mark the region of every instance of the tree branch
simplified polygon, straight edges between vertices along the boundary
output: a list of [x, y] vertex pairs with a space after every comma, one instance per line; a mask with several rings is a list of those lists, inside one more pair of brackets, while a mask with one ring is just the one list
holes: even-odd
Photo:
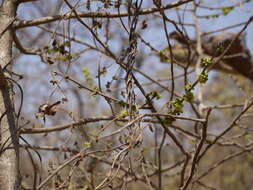
[[[76, 14], [71, 11], [71, 12], [61, 15], [57, 15], [44, 17], [36, 19], [28, 20], [29, 21], [22, 20], [18, 20], [13, 23], [14, 28], [17, 29], [33, 26], [35, 26], [60, 20], [66, 20], [76, 18]], [[125, 12], [120, 13], [116, 12], [77, 12], [79, 17], [82, 18], [115, 18], [133, 16], [133, 13]], [[138, 15], [145, 15], [161, 11], [161, 10], [165, 10], [177, 7], [190, 2], [194, 0], [180, 0], [182, 1], [177, 1], [168, 5], [159, 7], [160, 8], [151, 8], [143, 9], [138, 12]]]

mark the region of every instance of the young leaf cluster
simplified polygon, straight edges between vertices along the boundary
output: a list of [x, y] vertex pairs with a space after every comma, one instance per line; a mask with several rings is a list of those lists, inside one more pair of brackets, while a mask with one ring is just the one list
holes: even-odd
[[203, 84], [206, 83], [207, 79], [208, 81], [208, 72], [205, 71], [201, 73], [198, 78], [198, 82]]

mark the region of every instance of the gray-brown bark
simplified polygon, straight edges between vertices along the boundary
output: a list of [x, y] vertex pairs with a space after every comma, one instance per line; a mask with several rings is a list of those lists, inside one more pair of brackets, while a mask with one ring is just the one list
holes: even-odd
[[[16, 7], [15, 0], [5, 0], [2, 5], [0, 12], [0, 32], [2, 35], [0, 41], [0, 88], [1, 92], [0, 99], [0, 112], [1, 116], [0, 135], [1, 150], [0, 155], [0, 190], [15, 190], [20, 189], [19, 162], [19, 145], [17, 129], [15, 118], [15, 114], [12, 99], [12, 95], [11, 88], [3, 72], [3, 68], [7, 63], [11, 61], [12, 55], [12, 32], [10, 24], [15, 17], [16, 13]], [[1, 33], [5, 30], [4, 34]]]

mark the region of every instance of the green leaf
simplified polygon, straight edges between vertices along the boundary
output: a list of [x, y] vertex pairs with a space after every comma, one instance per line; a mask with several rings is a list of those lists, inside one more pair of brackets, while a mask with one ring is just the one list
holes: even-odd
[[188, 142], [189, 144], [194, 145], [196, 144], [196, 140], [192, 139], [189, 139]]
[[88, 190], [89, 188], [90, 187], [86, 185], [85, 184], [81, 190]]
[[56, 48], [48, 48], [47, 51], [48, 54], [52, 54], [58, 52], [58, 49]]
[[71, 54], [69, 54], [65, 56], [68, 61], [72, 60], [72, 58], [73, 58]]
[[209, 16], [212, 18], [217, 18], [221, 15], [217, 14], [214, 14]]
[[185, 86], [185, 95], [183, 95], [184, 100], [188, 102], [192, 102], [194, 99], [194, 95], [192, 91], [195, 89], [191, 86], [193, 85], [187, 84]]
[[222, 9], [223, 15], [227, 15], [235, 8], [233, 7], [223, 7]]
[[96, 96], [99, 92], [99, 88], [96, 86], [91, 87], [93, 88], [93, 93], [92, 91], [91, 96]]
[[163, 123], [168, 125], [172, 124], [175, 120], [175, 118], [171, 117], [167, 117], [163, 119], [162, 120]]
[[128, 110], [125, 109], [121, 111], [119, 115], [119, 117], [124, 117], [129, 115]]
[[252, 135], [248, 134], [244, 136], [245, 140], [251, 140], [252, 139]]
[[92, 143], [87, 141], [85, 142], [84, 143], [84, 147], [87, 148], [91, 148], [92, 144]]
[[122, 100], [121, 100], [117, 102], [121, 107], [127, 107], [127, 103], [126, 103]]
[[88, 75], [90, 75], [89, 69], [87, 67], [83, 67], [82, 71], [85, 76]]
[[156, 91], [153, 91], [147, 94], [147, 97], [148, 95], [151, 99], [156, 98], [157, 100], [161, 98], [161, 97], [160, 93]]
[[186, 91], [189, 91], [195, 89], [191, 86], [193, 85], [187, 84], [186, 83], [185, 87], [184, 87]]
[[199, 75], [198, 80], [198, 82], [203, 84], [204, 82], [205, 84], [208, 79], [208, 73], [207, 72], [203, 72]]
[[67, 41], [63, 44], [67, 47], [70, 47], [71, 43], [70, 41]]
[[217, 49], [218, 53], [222, 54], [224, 52], [225, 48], [223, 44], [221, 43], [219, 44]]
[[201, 59], [201, 64], [206, 67], [212, 64], [212, 58], [208, 57], [205, 57]]
[[157, 54], [160, 59], [161, 62], [167, 62], [168, 60], [168, 58], [165, 53], [165, 50], [161, 50], [163, 51], [159, 51], [158, 54]]
[[136, 105], [132, 105], [131, 108], [133, 112], [137, 113], [139, 111], [139, 107]]
[[182, 97], [186, 100], [184, 101], [191, 102], [194, 100], [194, 95], [192, 91], [186, 91], [186, 94]]
[[69, 184], [67, 188], [67, 190], [74, 190], [74, 188], [73, 184]]
[[90, 73], [89, 69], [87, 67], [83, 67], [82, 72], [85, 77], [86, 81], [92, 82], [91, 81], [93, 80]]
[[176, 98], [176, 99], [172, 101], [172, 104], [174, 108], [174, 111], [171, 113], [175, 114], [178, 114], [183, 113], [183, 109], [184, 105], [183, 104], [184, 98]]

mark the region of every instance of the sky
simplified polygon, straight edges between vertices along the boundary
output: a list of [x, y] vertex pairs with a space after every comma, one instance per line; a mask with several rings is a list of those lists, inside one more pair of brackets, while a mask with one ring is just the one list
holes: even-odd
[[[199, 19], [200, 26], [203, 32], [210, 31], [242, 22], [247, 21], [250, 16], [253, 16], [252, 12], [253, 6], [253, 1], [241, 7], [238, 7], [233, 10], [226, 16], [221, 15], [219, 18]], [[39, 58], [34, 56], [27, 56], [23, 56], [18, 60], [19, 64], [16, 64], [14, 69], [20, 73], [24, 73], [27, 78], [31, 74], [37, 76], [41, 73], [43, 73], [44, 77], [51, 77], [51, 74], [44, 72], [47, 68], [47, 64], [41, 63]], [[147, 21], [149, 28], [142, 33], [143, 37], [157, 49], [160, 50], [164, 49], [167, 45], [165, 35], [161, 25], [154, 24], [154, 17], [148, 17]], [[52, 13], [54, 6], [45, 6], [53, 1], [42, 0], [37, 3], [42, 3], [45, 7], [49, 7], [49, 9], [43, 8], [39, 11], [33, 4], [29, 3], [24, 4], [19, 7], [17, 16], [26, 20], [40, 17], [40, 15], [47, 16], [47, 11], [52, 12], [48, 15], [54, 15]], [[47, 86], [37, 78], [33, 78], [26, 86], [25, 94], [31, 98], [30, 102], [37, 102], [37, 96], [30, 96], [35, 92], [41, 94], [39, 95], [45, 94], [44, 101], [46, 101], [48, 94]], [[152, 64], [160, 60], [154, 56], [150, 56], [145, 60], [148, 66], [143, 69], [144, 71], [153, 76], [157, 76], [157, 73], [152, 71], [168, 69], [168, 65], [162, 64]], [[247, 27], [246, 41], [251, 53], [253, 52], [253, 23]], [[211, 6], [215, 7], [226, 6], [231, 6], [232, 0], [205, 0], [205, 2], [210, 3], [211, 1]], [[94, 58], [94, 54], [89, 53], [84, 59], [89, 67], [97, 68], [90, 62]], [[174, 11], [167, 9], [166, 14], [171, 20], [178, 19]], [[114, 38], [112, 44], [112, 49], [116, 50], [120, 48], [119, 38]], [[215, 12], [204, 9], [199, 9], [198, 15], [207, 15], [215, 13]], [[192, 22], [192, 14], [185, 13], [183, 18], [184, 22], [188, 23]], [[186, 27], [190, 37], [194, 38], [195, 31], [191, 27]], [[40, 31], [34, 27], [33, 27], [28, 34], [32, 36]], [[141, 44], [139, 52], [147, 53], [149, 50], [142, 45]], [[241, 26], [227, 31], [229, 32], [237, 32], [243, 27]], [[27, 106], [28, 112], [34, 112], [37, 108]], [[168, 23], [167, 27], [170, 33], [174, 30], [172, 25]], [[109, 65], [113, 63], [109, 60], [104, 59], [101, 61]], [[50, 43], [50, 38], [41, 40], [45, 44]], [[144, 1], [143, 7], [149, 7], [148, 1]], [[88, 33], [83, 36], [78, 36], [87, 40]], [[105, 78], [104, 82], [108, 81], [112, 75], [109, 75], [109, 78]], [[74, 29], [78, 31], [77, 25], [73, 25]], [[52, 65], [50, 69], [52, 71], [56, 66]], [[188, 6], [181, 6], [187, 9], [192, 8]], [[111, 73], [115, 72], [116, 68], [110, 70]], [[60, 22], [54, 22], [53, 25], [56, 26]], [[175, 2], [170, 0], [171, 1], [163, 1], [164, 3], [169, 2]], [[80, 33], [82, 32], [82, 28], [80, 28]], [[28, 63], [30, 67], [26, 67]], [[89, 39], [92, 43], [92, 38]], [[116, 22], [119, 22], [118, 18]]]

